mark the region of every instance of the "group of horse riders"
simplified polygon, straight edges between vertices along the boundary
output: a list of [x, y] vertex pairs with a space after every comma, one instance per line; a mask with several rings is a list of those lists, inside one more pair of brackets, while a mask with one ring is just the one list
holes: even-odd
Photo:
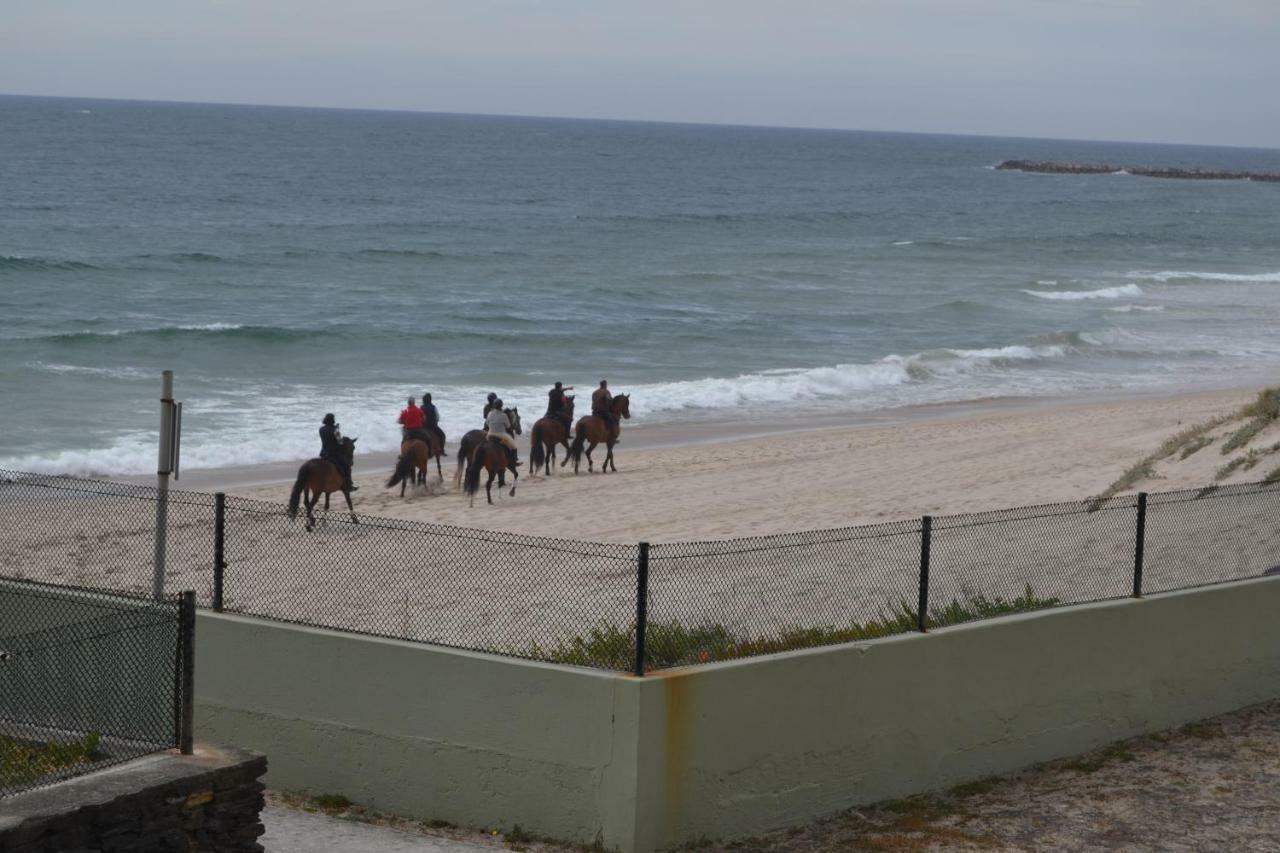
[[[409, 397], [406, 408], [401, 411], [398, 418], [404, 440], [419, 439], [431, 446], [434, 438], [443, 454], [445, 435], [439, 426], [439, 413], [430, 393], [424, 393], [420, 407], [414, 397]], [[516, 446], [511, 434], [511, 422], [501, 399], [491, 391], [484, 408], [484, 429], [490, 439], [502, 444], [506, 449], [513, 467], [519, 465]], [[348, 492], [359, 489], [353, 484], [351, 467], [341, 449], [342, 437], [333, 414], [325, 414], [319, 433], [321, 441], [320, 457], [334, 465], [340, 471]], [[563, 424], [566, 434], [572, 434], [572, 397], [565, 393], [575, 389], [558, 381], [548, 393], [547, 416]], [[592, 414], [604, 422], [615, 443], [619, 442], [617, 420], [611, 412], [612, 395], [606, 380], [602, 380], [592, 395]]]

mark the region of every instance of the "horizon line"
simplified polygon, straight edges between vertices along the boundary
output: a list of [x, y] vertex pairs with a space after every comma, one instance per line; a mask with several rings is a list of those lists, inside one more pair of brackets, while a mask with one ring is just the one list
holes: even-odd
[[176, 100], [160, 98], [137, 98], [0, 92], [0, 98], [13, 98], [92, 101], [190, 106], [208, 106], [401, 114], [481, 118], [592, 122], [699, 127], [714, 127], [761, 130], [785, 130], [827, 133], [853, 133], [970, 138], [1142, 145], [1193, 148], [1218, 148], [1280, 152], [1280, 145], [1276, 146], [1075, 137], [988, 134], [947, 131], [893, 130], [866, 128], [796, 125], [777, 125], [746, 123], [660, 119], [648, 119], [506, 113], [465, 112], [404, 108], [307, 105], [303, 104], [257, 103], [226, 101]]

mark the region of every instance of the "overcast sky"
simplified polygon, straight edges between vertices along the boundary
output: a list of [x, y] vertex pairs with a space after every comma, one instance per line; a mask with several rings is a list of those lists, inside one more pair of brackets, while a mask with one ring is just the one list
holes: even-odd
[[8, 93], [682, 121], [1249, 145], [1280, 147], [1280, 0], [629, 0], [454, 0], [4, 0], [0, 7], [0, 92]]

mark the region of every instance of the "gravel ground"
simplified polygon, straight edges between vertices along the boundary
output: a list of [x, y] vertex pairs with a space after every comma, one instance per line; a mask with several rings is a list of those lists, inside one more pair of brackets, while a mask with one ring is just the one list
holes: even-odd
[[[974, 783], [948, 791], [851, 810], [813, 824], [758, 837], [725, 842], [705, 841], [684, 847], [706, 853], [832, 853], [850, 851], [1220, 851], [1280, 851], [1280, 699], [1167, 732], [1122, 742], [1089, 754]], [[575, 850], [513, 834], [470, 830], [379, 815], [356, 807], [322, 810], [301, 797], [273, 792], [269, 794], [267, 850], [278, 853], [309, 849], [464, 851], [499, 850], [559, 853]], [[359, 839], [370, 845], [395, 842], [395, 846], [324, 846]]]

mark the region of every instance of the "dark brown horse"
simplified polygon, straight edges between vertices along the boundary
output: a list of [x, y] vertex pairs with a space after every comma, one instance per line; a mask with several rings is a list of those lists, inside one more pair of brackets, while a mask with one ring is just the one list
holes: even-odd
[[[311, 531], [315, 526], [314, 507], [322, 494], [325, 500], [325, 512], [329, 510], [331, 493], [340, 492], [344, 495], [352, 522], [359, 523], [353, 509], [350, 492], [346, 488], [345, 481], [337, 466], [327, 460], [315, 458], [303, 464], [300, 468], [289, 499], [288, 510], [290, 518], [296, 518], [300, 499], [304, 499], [307, 518], [306, 530]], [[343, 438], [340, 449], [349, 468], [353, 463], [355, 438]]]
[[406, 485], [411, 482], [417, 485], [425, 485], [431, 459], [435, 457], [439, 479], [443, 483], [443, 477], [439, 459], [441, 455], [438, 437], [430, 433], [431, 443], [418, 438], [412, 438], [402, 442], [400, 453], [393, 474], [386, 484], [386, 488], [391, 488], [398, 484], [402, 485], [400, 496], [404, 497]]
[[[570, 447], [569, 442], [570, 430], [563, 421], [556, 417], [546, 416], [536, 421], [531, 431], [530, 464], [530, 475], [545, 466], [545, 475], [551, 475], [556, 455], [556, 445], [562, 445], [566, 451], [564, 459], [560, 463], [561, 467], [569, 461]], [[566, 396], [566, 412], [571, 424], [575, 398]]]
[[506, 448], [497, 442], [485, 438], [473, 451], [467, 465], [464, 481], [464, 491], [470, 498], [470, 506], [474, 506], [474, 497], [479, 488], [479, 482], [482, 471], [486, 471], [488, 476], [485, 486], [488, 503], [493, 504], [491, 488], [495, 478], [508, 471], [512, 474], [513, 480], [509, 494], [514, 497], [518, 476], [518, 470], [511, 462]]
[[[487, 433], [483, 430], [476, 429], [465, 433], [460, 443], [454, 480], [455, 488], [460, 488], [465, 468], [475, 449], [487, 441]], [[503, 410], [507, 415], [513, 433], [518, 436], [522, 434], [522, 427], [518, 408], [512, 407]], [[505, 486], [505, 474], [500, 474], [499, 485]]]
[[599, 443], [607, 444], [607, 454], [602, 466], [602, 472], [607, 473], [612, 465], [612, 471], [617, 471], [613, 456], [613, 448], [619, 436], [622, 419], [630, 419], [628, 394], [614, 396], [610, 405], [610, 412], [619, 425], [616, 433], [610, 431], [604, 421], [599, 417], [592, 415], [581, 418], [576, 424], [574, 441], [568, 453], [574, 464], [574, 472], [578, 474], [579, 466], [585, 445], [589, 445], [585, 449], [590, 473], [593, 469], [591, 453]]

